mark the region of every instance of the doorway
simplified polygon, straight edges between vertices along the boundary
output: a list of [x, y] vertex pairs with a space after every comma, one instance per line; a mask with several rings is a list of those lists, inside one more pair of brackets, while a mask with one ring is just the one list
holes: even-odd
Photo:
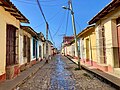
[[30, 39], [31, 38], [27, 37], [27, 61], [29, 64], [30, 60]]
[[86, 39], [86, 60], [89, 61], [90, 57], [89, 50], [90, 48], [89, 43], [89, 39]]
[[15, 27], [11, 25], [7, 25], [6, 36], [6, 66], [10, 66], [16, 64], [16, 28]]
[[118, 51], [119, 63], [119, 68], [120, 66], [120, 25], [118, 26], [117, 26], [118, 38]]

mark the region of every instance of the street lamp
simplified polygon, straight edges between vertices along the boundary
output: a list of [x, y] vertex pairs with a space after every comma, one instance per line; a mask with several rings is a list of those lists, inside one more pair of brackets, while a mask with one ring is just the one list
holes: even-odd
[[79, 54], [78, 51], [78, 45], [77, 40], [76, 29], [75, 25], [74, 14], [72, 6], [72, 2], [68, 3], [70, 4], [70, 7], [62, 6], [63, 9], [70, 10], [71, 11], [72, 23], [74, 33], [75, 45], [76, 50], [78, 59], [78, 69], [81, 69], [80, 60]]

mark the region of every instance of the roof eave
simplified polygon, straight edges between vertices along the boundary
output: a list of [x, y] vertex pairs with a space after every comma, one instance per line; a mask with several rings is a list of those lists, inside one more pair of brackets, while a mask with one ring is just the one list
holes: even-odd
[[[0, 6], [2, 6], [5, 10], [6, 11], [7, 11], [17, 19], [22, 23], [30, 23], [28, 19], [15, 7], [17, 6], [13, 6], [15, 5], [9, 0], [0, 0], [1, 1]], [[14, 12], [14, 13], [13, 14], [13, 12]]]
[[[102, 9], [97, 15], [94, 16], [88, 23], [89, 25], [92, 24], [96, 23], [97, 21], [100, 20], [102, 17], [106, 16], [109, 13], [112, 11], [117, 7], [119, 6], [120, 2], [119, 0], [114, 0], [108, 4], [106, 7]], [[117, 5], [115, 6], [115, 5]], [[115, 7], [115, 8], [114, 7]], [[112, 9], [111, 9], [112, 8]]]

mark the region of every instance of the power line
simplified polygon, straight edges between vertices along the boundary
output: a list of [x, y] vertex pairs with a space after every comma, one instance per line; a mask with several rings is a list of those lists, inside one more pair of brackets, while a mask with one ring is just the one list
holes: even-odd
[[52, 35], [50, 29], [47, 31], [49, 31], [50, 37], [53, 43], [53, 44], [55, 48], [55, 43], [52, 37]]
[[[55, 18], [56, 16], [57, 18], [57, 15], [62, 11], [58, 11], [58, 12], [54, 14], [51, 18], [48, 19], [49, 22]], [[34, 27], [35, 28], [39, 27], [39, 26], [44, 24], [44, 22], [42, 22], [42, 23]]]
[[60, 25], [57, 30], [53, 36], [54, 38], [56, 36], [63, 24], [63, 19], [64, 21], [63, 17], [64, 19], [64, 13], [63, 16], [61, 20]]
[[53, 2], [58, 0], [43, 0], [45, 1], [40, 0], [40, 2]]
[[39, 1], [37, 0], [38, 6], [41, 12], [44, 19], [47, 25], [47, 21], [44, 14]]
[[65, 35], [66, 37], [68, 27], [69, 17], [69, 12], [68, 10], [67, 18], [66, 27]]
[[[36, 5], [38, 4], [32, 1], [26, 0], [28, 1], [19, 0], [14, 0], [14, 1], [23, 3], [27, 4]], [[59, 3], [55, 4], [40, 4], [43, 6], [59, 6], [67, 3], [66, 1], [65, 3], [61, 3], [57, 4]], [[39, 2], [52, 2], [52, 0], [50, 1], [41, 1], [39, 0]]]
[[36, 2], [24, 1], [19, 0], [14, 0], [14, 1], [23, 3], [27, 4], [36, 5], [38, 4]]
[[40, 4], [43, 6], [59, 6], [69, 3], [67, 2], [63, 2], [65, 3], [61, 3], [57, 4], [59, 3], [55, 4]]
[[77, 24], [80, 30], [81, 33], [81, 28], [78, 22], [75, 20], [75, 21]]

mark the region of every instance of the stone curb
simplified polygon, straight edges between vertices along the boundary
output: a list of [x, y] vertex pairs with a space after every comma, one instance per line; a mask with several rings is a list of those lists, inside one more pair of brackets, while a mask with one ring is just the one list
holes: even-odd
[[[101, 71], [96, 69], [89, 69], [87, 66], [81, 65], [82, 69], [83, 69], [91, 73], [98, 78], [103, 81], [109, 84], [114, 87], [118, 90], [120, 90], [120, 79], [114, 76]], [[77, 63], [72, 60], [73, 59], [67, 56], [64, 57], [66, 57], [75, 64], [77, 65]]]
[[0, 84], [0, 90], [18, 90], [19, 86], [24, 83], [31, 77], [36, 73], [37, 73], [38, 70], [42, 68], [45, 64], [45, 62], [40, 62], [34, 65], [30, 68], [29, 68], [22, 72], [15, 78], [11, 80], [8, 80]]

